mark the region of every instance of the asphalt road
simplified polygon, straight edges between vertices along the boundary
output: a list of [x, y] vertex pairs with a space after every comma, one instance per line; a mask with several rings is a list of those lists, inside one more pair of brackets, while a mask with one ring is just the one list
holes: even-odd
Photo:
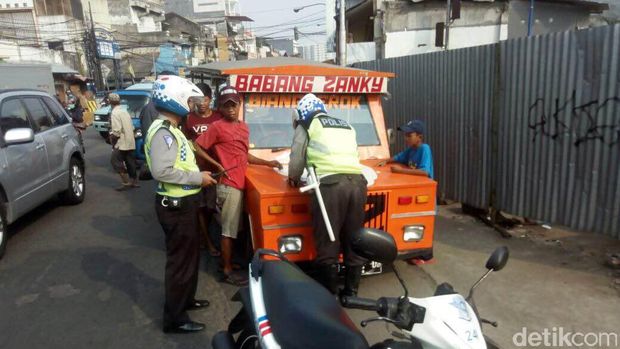
[[[210, 348], [210, 338], [218, 331], [226, 328], [228, 322], [240, 305], [229, 301], [236, 288], [216, 281], [216, 262], [204, 252], [199, 279], [199, 297], [209, 299], [212, 305], [206, 310], [192, 313], [193, 319], [208, 324], [207, 330], [201, 333], [188, 335], [166, 335], [161, 332], [163, 289], [163, 273], [165, 260], [163, 232], [157, 222], [153, 206], [153, 182], [142, 182], [141, 188], [126, 192], [117, 192], [113, 189], [119, 182], [109, 163], [110, 147], [91, 129], [85, 134], [86, 148], [86, 200], [79, 206], [62, 206], [58, 201], [52, 200], [21, 219], [11, 227], [12, 236], [8, 242], [7, 252], [0, 262], [0, 348], [108, 348], [112, 347], [187, 348]], [[366, 296], [397, 295], [402, 293], [395, 277], [391, 273], [364, 279], [362, 285]], [[418, 289], [431, 293], [431, 285], [426, 289], [420, 285], [428, 283], [425, 274], [416, 268], [402, 264], [406, 279]], [[383, 325], [372, 325], [365, 330], [371, 342], [389, 337]], [[353, 311], [352, 316], [356, 322], [373, 314]]]
[[[216, 332], [225, 328], [240, 306], [229, 301], [236, 288], [216, 282], [216, 261], [204, 253], [200, 271], [198, 296], [212, 301], [209, 309], [191, 314], [194, 320], [207, 323], [207, 331], [189, 335], [164, 335], [161, 330], [163, 294], [164, 238], [154, 212], [153, 202], [154, 182], [142, 182], [142, 188], [119, 193], [112, 189], [120, 183], [109, 163], [110, 147], [91, 129], [85, 136], [87, 149], [86, 198], [83, 204], [76, 206], [62, 206], [56, 201], [50, 201], [18, 221], [11, 228], [13, 235], [8, 242], [6, 255], [0, 262], [0, 348], [210, 348], [210, 339]], [[486, 331], [505, 348], [513, 347], [512, 336], [526, 324], [542, 328], [560, 325], [570, 328], [617, 329], [620, 301], [614, 289], [608, 287], [609, 277], [591, 257], [571, 254], [568, 250], [549, 244], [536, 245], [524, 240], [504, 240], [491, 229], [448, 208], [441, 208], [436, 224], [436, 263], [422, 267], [396, 263], [414, 297], [431, 296], [437, 282], [450, 281], [462, 293], [482, 274], [487, 256], [498, 245], [510, 245], [512, 258], [506, 270], [493, 276], [477, 293], [478, 306], [486, 317], [500, 321], [500, 328]], [[404, 294], [392, 272], [362, 279], [360, 295], [365, 297], [396, 296]], [[372, 344], [389, 337], [391, 329], [380, 323], [374, 323], [361, 330]], [[348, 311], [355, 323], [374, 314], [361, 311]], [[607, 245], [619, 246], [616, 240]]]

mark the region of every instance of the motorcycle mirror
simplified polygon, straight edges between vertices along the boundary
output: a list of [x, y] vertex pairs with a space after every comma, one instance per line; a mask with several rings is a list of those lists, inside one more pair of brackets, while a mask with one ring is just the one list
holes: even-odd
[[386, 232], [378, 229], [368, 228], [363, 228], [352, 234], [351, 238], [352, 248], [355, 253], [369, 260], [380, 262], [384, 264], [391, 264], [396, 260], [397, 254], [397, 248], [394, 238]]
[[486, 264], [486, 267], [488, 270], [499, 271], [504, 268], [508, 260], [509, 256], [509, 251], [506, 246], [502, 246], [497, 248], [492, 254], [489, 258]]

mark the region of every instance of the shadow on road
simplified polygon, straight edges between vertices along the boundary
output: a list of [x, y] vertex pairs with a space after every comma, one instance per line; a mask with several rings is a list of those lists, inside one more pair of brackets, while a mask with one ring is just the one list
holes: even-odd
[[83, 254], [81, 265], [84, 272], [88, 277], [94, 281], [102, 282], [124, 293], [155, 323], [161, 327], [161, 309], [154, 305], [161, 303], [163, 286], [162, 282], [146, 274], [131, 263], [117, 259], [111, 256], [106, 252], [101, 251], [99, 252], [91, 252]]

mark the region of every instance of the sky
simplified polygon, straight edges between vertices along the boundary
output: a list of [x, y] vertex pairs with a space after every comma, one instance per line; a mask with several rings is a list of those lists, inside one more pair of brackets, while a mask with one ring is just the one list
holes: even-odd
[[[308, 0], [239, 0], [241, 14], [251, 18], [255, 21], [246, 23], [246, 27], [254, 29], [257, 36], [286, 37], [293, 38], [293, 27], [298, 26], [300, 33], [307, 34], [321, 32], [325, 31], [325, 16], [326, 11], [324, 5], [317, 5], [303, 9], [297, 13], [294, 13], [293, 9], [302, 6], [314, 4], [324, 4], [326, 1]], [[323, 35], [300, 35], [299, 43], [303, 46], [317, 44], [325, 44], [326, 37]]]

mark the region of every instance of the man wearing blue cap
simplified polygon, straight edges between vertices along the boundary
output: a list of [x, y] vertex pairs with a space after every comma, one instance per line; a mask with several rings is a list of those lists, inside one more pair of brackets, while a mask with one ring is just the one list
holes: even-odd
[[394, 166], [390, 167], [392, 172], [422, 176], [426, 176], [432, 179], [434, 178], [433, 167], [432, 153], [429, 145], [424, 142], [425, 126], [423, 121], [419, 120], [413, 120], [397, 129], [405, 133], [405, 140], [408, 148], [389, 159], [378, 164], [380, 167], [388, 163], [399, 163], [408, 167]]

